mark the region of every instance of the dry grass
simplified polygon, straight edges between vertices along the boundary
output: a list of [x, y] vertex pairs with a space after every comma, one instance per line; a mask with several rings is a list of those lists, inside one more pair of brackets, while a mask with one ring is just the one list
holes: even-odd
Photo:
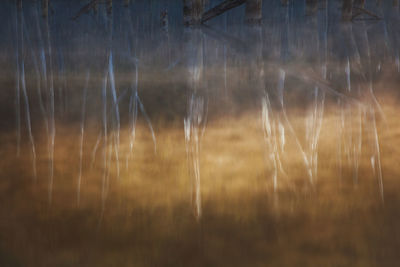
[[[342, 175], [338, 172], [334, 139], [337, 116], [330, 107], [325, 112], [319, 147], [318, 179], [314, 187], [309, 184], [304, 166], [294, 143], [288, 142], [284, 162], [288, 177], [279, 177], [278, 191], [274, 194], [271, 178], [272, 168], [267, 164], [261, 125], [261, 113], [250, 112], [234, 118], [228, 117], [212, 120], [208, 125], [200, 150], [203, 216], [197, 222], [191, 208], [190, 182], [186, 158], [183, 125], [172, 125], [157, 132], [157, 153], [153, 153], [153, 144], [146, 125], [139, 124], [133, 158], [126, 170], [123, 155], [129, 149], [125, 128], [121, 134], [121, 174], [119, 180], [115, 176], [115, 168], [111, 169], [109, 192], [105, 205], [103, 220], [99, 225], [102, 208], [101, 193], [102, 163], [100, 146], [94, 166], [90, 169], [91, 153], [98, 133], [87, 131], [85, 139], [81, 200], [79, 208], [76, 201], [76, 184], [78, 175], [79, 133], [72, 125], [58, 126], [55, 148], [55, 175], [52, 205], [47, 203], [48, 163], [45, 132], [38, 141], [38, 181], [33, 183], [28, 143], [22, 146], [22, 156], [16, 159], [13, 136], [8, 133], [2, 135], [1, 189], [0, 227], [1, 231], [0, 260], [2, 266], [239, 266], [396, 266], [400, 261], [397, 254], [400, 244], [399, 216], [400, 199], [397, 193], [400, 184], [397, 179], [399, 172], [397, 165], [400, 129], [396, 120], [397, 108], [392, 105], [385, 109], [387, 124], [379, 123], [382, 163], [385, 191], [385, 203], [381, 202], [377, 182], [372, 174], [368, 156], [368, 140], [363, 140], [363, 150], [360, 161], [359, 183], [354, 185], [351, 173], [345, 166]], [[290, 118], [301, 137], [301, 114], [293, 112]]]

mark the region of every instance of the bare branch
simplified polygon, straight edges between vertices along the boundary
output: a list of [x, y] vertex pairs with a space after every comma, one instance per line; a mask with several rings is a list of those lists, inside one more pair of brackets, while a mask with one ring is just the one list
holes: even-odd
[[79, 10], [79, 12], [71, 19], [75, 20], [81, 16], [81, 15], [89, 12], [92, 8], [96, 8], [99, 1], [100, 0], [93, 0]]
[[220, 15], [225, 12], [231, 9], [241, 5], [245, 3], [247, 1], [245, 0], [227, 0], [212, 8], [203, 14], [202, 20], [201, 22], [203, 23], [215, 17]]

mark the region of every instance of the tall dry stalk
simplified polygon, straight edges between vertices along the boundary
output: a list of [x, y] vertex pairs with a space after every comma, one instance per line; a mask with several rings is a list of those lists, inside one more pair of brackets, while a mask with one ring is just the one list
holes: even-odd
[[[48, 0], [42, 0], [42, 16], [44, 17], [45, 35], [45, 39], [46, 45], [43, 41], [43, 46], [42, 63], [44, 66], [43, 70], [46, 77], [45, 79], [46, 83], [46, 88], [48, 88], [49, 97], [48, 102], [48, 145], [49, 167], [48, 199], [48, 200], [51, 205], [52, 199], [53, 186], [54, 174], [54, 150], [56, 129], [55, 126], [55, 119], [54, 86], [53, 71], [52, 48], [51, 41], [49, 20], [48, 15]], [[46, 55], [44, 51], [44, 46], [48, 46], [47, 47], [48, 69], [46, 66]]]
[[20, 145], [21, 135], [20, 108], [20, 72], [19, 61], [20, 54], [19, 56], [20, 37], [21, 39], [20, 32], [20, 19], [22, 11], [22, 0], [21, 2], [17, 2], [17, 8], [15, 14], [15, 27], [16, 45], [15, 49], [16, 67], [16, 81], [15, 94], [15, 98], [16, 132], [17, 157], [18, 156], [20, 155]]
[[201, 219], [202, 211], [201, 188], [200, 163], [201, 140], [204, 134], [207, 122], [207, 115], [208, 111], [207, 106], [207, 101], [200, 91], [204, 88], [204, 37], [202, 33], [199, 29], [190, 29], [186, 32], [187, 36], [186, 50], [188, 55], [187, 62], [188, 90], [187, 115], [185, 116], [184, 123], [185, 143], [187, 155], [189, 174], [191, 182], [191, 187], [192, 203], [194, 214], [197, 219]]
[[86, 75], [86, 80], [85, 85], [83, 91], [83, 96], [81, 115], [81, 122], [80, 129], [81, 133], [80, 138], [80, 143], [79, 164], [79, 170], [77, 186], [77, 203], [79, 207], [80, 201], [81, 184], [82, 178], [83, 160], [83, 156], [84, 136], [85, 124], [86, 110], [87, 94], [89, 82], [90, 75], [90, 71], [88, 71]]

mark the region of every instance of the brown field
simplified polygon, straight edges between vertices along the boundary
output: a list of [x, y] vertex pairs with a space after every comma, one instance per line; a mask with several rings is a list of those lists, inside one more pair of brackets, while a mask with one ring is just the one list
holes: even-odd
[[[398, 252], [400, 248], [400, 201], [399, 190], [400, 128], [398, 124], [398, 108], [393, 98], [383, 96], [379, 99], [384, 108], [385, 120], [377, 116], [376, 124], [379, 137], [384, 192], [382, 200], [379, 188], [379, 182], [371, 167], [370, 158], [373, 145], [367, 135], [371, 130], [368, 116], [362, 123], [362, 149], [359, 157], [358, 182], [354, 182], [353, 167], [343, 155], [338, 157], [338, 114], [336, 105], [326, 104], [318, 146], [318, 172], [313, 184], [310, 183], [299, 151], [290, 134], [286, 134], [288, 140], [282, 158], [286, 175], [278, 174], [278, 188], [274, 193], [272, 177], [273, 168], [267, 158], [267, 149], [263, 134], [260, 110], [247, 111], [235, 116], [220, 116], [210, 119], [201, 142], [200, 161], [202, 212], [200, 219], [194, 216], [191, 191], [190, 163], [186, 158], [183, 122], [179, 120], [170, 124], [156, 123], [157, 150], [155, 154], [150, 132], [144, 121], [139, 119], [133, 154], [127, 167], [125, 157], [129, 149], [126, 126], [121, 128], [120, 163], [120, 174], [117, 178], [115, 157], [111, 157], [106, 195], [102, 194], [102, 183], [104, 168], [102, 162], [103, 144], [98, 150], [92, 165], [92, 153], [98, 134], [96, 126], [87, 128], [84, 139], [81, 196], [79, 206], [77, 202], [77, 182], [79, 170], [79, 123], [58, 124], [56, 133], [52, 201], [48, 202], [49, 168], [46, 132], [39, 130], [35, 131], [37, 154], [37, 180], [33, 179], [30, 146], [26, 138], [22, 139], [20, 156], [16, 157], [15, 135], [13, 131], [4, 131], [1, 136], [0, 223], [0, 266], [363, 266], [397, 266], [400, 262]], [[304, 111], [291, 109], [288, 116], [300, 140], [304, 140]], [[354, 135], [353, 129], [347, 127], [342, 136]], [[339, 158], [344, 162], [339, 172]]]

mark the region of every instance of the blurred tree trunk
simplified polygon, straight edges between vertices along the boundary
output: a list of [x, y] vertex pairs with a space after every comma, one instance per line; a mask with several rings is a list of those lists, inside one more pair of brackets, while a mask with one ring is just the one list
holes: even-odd
[[262, 16], [262, 0], [247, 0], [246, 4], [245, 15], [245, 19], [247, 23], [256, 24], [261, 22]]
[[165, 10], [161, 12], [160, 17], [161, 27], [166, 37], [167, 41], [168, 44], [169, 42], [169, 25], [168, 16], [168, 12], [169, 11]]
[[42, 15], [43, 17], [47, 17], [48, 15], [48, 0], [42, 0]]
[[17, 0], [17, 7], [18, 9], [22, 9], [22, 0]]
[[352, 10], [353, 0], [343, 0], [342, 5], [342, 20], [345, 21], [350, 21], [352, 18]]
[[184, 23], [185, 25], [189, 25], [191, 21], [191, 12], [192, 14], [191, 7], [191, 1], [189, 0], [183, 0], [183, 15]]
[[127, 7], [129, 6], [130, 2], [130, 0], [124, 0], [124, 6]]
[[399, 0], [393, 0], [393, 2], [392, 2], [394, 7], [397, 7], [399, 4]]
[[98, 4], [96, 1], [93, 5], [93, 8], [94, 14], [97, 14], [98, 10]]
[[318, 0], [306, 0], [306, 14], [308, 15], [312, 15], [316, 13], [318, 9]]
[[281, 0], [281, 4], [284, 6], [287, 6], [289, 1], [290, 0]]
[[202, 13], [203, 15], [205, 1], [203, 0], [192, 0], [193, 10], [193, 18], [196, 24], [201, 22]]
[[107, 0], [106, 3], [106, 10], [108, 15], [111, 15], [112, 13], [112, 0]]
[[194, 25], [202, 23], [201, 22], [202, 16], [204, 9], [205, 0], [183, 0], [183, 9], [184, 23], [185, 25], [189, 25], [194, 24]]
[[321, 3], [320, 8], [321, 9], [327, 9], [328, 7], [328, 0], [320, 0]]
[[354, 0], [354, 5], [358, 7], [364, 8], [365, 2], [365, 0]]

